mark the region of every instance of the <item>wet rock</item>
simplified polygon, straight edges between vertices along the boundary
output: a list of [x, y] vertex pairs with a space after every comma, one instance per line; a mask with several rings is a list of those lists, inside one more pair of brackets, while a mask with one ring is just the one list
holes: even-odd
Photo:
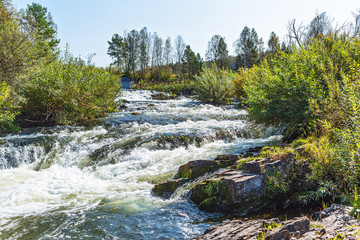
[[243, 154], [242, 155], [243, 158], [251, 157], [259, 155], [259, 153], [262, 149], [264, 147], [253, 147], [255, 148], [250, 148]]
[[278, 219], [266, 220], [267, 221], [259, 220], [241, 221], [239, 220], [229, 221], [213, 226], [206, 230], [204, 234], [193, 239], [205, 240], [239, 239], [254, 240], [259, 239], [274, 240], [278, 240], [282, 239], [287, 240], [291, 239], [292, 237], [296, 237], [300, 238], [305, 232], [309, 231], [310, 225], [310, 221], [305, 217], [301, 217], [281, 223], [279, 223]]
[[156, 105], [154, 104], [150, 103], [152, 104], [148, 104], [148, 107], [154, 107]]
[[244, 212], [251, 211], [255, 204], [260, 198], [262, 189], [262, 176], [255, 174], [245, 174], [240, 171], [232, 170], [227, 170], [216, 174], [217, 178], [208, 180], [196, 185], [192, 190], [190, 198], [194, 203], [198, 205], [200, 209], [207, 211], [214, 211], [218, 210], [227, 212], [229, 211]]
[[140, 113], [138, 112], [133, 112], [132, 115], [140, 115]]
[[214, 171], [217, 167], [217, 163], [215, 161], [209, 160], [194, 160], [196, 161], [191, 161], [179, 167], [178, 171], [174, 178], [176, 179], [180, 178], [193, 179], [198, 177], [210, 171]]
[[129, 108], [125, 105], [121, 105], [120, 104], [119, 109], [126, 109]]
[[164, 198], [169, 199], [176, 189], [181, 186], [188, 181], [188, 179], [184, 179], [180, 178], [182, 179], [169, 180], [163, 183], [157, 184], [156, 184], [152, 190], [153, 194]]
[[[203, 210], [209, 211], [235, 212], [238, 214], [245, 215], [251, 212], [255, 212], [267, 208], [272, 208], [281, 206], [281, 201], [277, 201], [278, 196], [276, 194], [272, 195], [267, 194], [267, 187], [269, 179], [276, 177], [278, 181], [285, 181], [293, 163], [293, 155], [289, 154], [282, 159], [274, 160], [267, 158], [253, 160], [245, 163], [243, 167], [243, 171], [239, 170], [227, 170], [215, 173], [215, 179], [209, 179], [197, 185], [192, 189], [190, 199]], [[220, 157], [218, 158], [229, 159], [235, 160], [235, 157], [230, 155], [226, 157]], [[216, 160], [219, 161], [231, 161], [229, 160]]]

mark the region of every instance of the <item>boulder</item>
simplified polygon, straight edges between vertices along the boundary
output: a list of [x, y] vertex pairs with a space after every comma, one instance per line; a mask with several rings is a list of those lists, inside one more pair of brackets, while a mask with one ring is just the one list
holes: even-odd
[[191, 161], [179, 167], [178, 171], [175, 176], [174, 179], [183, 178], [190, 179], [194, 179], [201, 176], [207, 172], [216, 170], [218, 165], [215, 161], [209, 160], [194, 160], [196, 161]]
[[[239, 170], [226, 170], [216, 173], [213, 179], [206, 180], [199, 184], [195, 185], [191, 191], [190, 199], [203, 210], [209, 211], [235, 212], [238, 214], [243, 215], [269, 208], [280, 207], [281, 203], [278, 198], [279, 196], [273, 186], [269, 187], [269, 181], [274, 181], [286, 184], [287, 178], [293, 164], [293, 155], [289, 154], [282, 159], [274, 160], [268, 158], [256, 159], [245, 163], [243, 167], [243, 171]], [[181, 172], [178, 173], [179, 176], [186, 177], [184, 173], [187, 168], [183, 167]], [[229, 155], [227, 158], [223, 157], [223, 159], [229, 159], [236, 162], [235, 157]], [[218, 161], [231, 161], [229, 160], [215, 160]], [[217, 167], [212, 164], [211, 168]]]
[[194, 203], [198, 205], [200, 209], [207, 211], [215, 211], [219, 210], [227, 212], [232, 211], [240, 212], [244, 214], [247, 212], [252, 210], [261, 196], [262, 190], [262, 176], [255, 174], [245, 174], [240, 171], [232, 170], [227, 170], [216, 174], [217, 178], [207, 180], [195, 186], [191, 192], [190, 198]]
[[188, 181], [188, 179], [177, 179], [173, 180], [169, 180], [163, 183], [157, 184], [154, 186], [152, 190], [153, 194], [164, 198], [169, 199], [171, 196], [175, 191], [178, 188]]

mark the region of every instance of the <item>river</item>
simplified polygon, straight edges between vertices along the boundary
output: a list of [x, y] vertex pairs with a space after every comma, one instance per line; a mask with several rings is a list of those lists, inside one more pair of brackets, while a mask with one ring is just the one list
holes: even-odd
[[280, 139], [276, 129], [257, 126], [247, 121], [247, 112], [233, 106], [219, 107], [203, 104], [190, 98], [184, 97], [178, 100], [158, 101], [151, 98], [152, 91], [136, 90], [123, 90], [122, 99], [127, 100], [127, 109], [123, 109], [85, 127], [60, 127], [27, 129], [21, 133], [0, 137], [0, 239], [187, 239], [203, 233], [219, 215], [200, 211], [186, 197], [186, 192], [178, 193], [168, 200], [151, 195], [151, 190], [154, 185], [170, 178], [175, 174], [179, 166], [195, 159], [212, 159], [221, 154], [240, 154], [250, 147], [263, 146]]

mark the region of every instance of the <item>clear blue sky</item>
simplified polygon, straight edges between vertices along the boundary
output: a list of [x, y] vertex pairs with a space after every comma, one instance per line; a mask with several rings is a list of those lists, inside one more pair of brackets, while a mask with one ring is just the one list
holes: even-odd
[[360, 7], [360, 0], [354, 0], [234, 0], [121, 0], [12, 0], [17, 9], [26, 8], [26, 5], [35, 2], [47, 7], [58, 27], [58, 37], [61, 41], [62, 48], [67, 42], [70, 46], [70, 51], [76, 56], [80, 55], [85, 58], [89, 53], [97, 53], [93, 60], [97, 66], [107, 66], [113, 61], [106, 55], [109, 40], [114, 33], [123, 34], [124, 30], [130, 31], [134, 29], [139, 30], [145, 25], [150, 32], [156, 32], [165, 40], [168, 35], [173, 41], [178, 34], [182, 35], [186, 43], [190, 45], [193, 50], [200, 53], [204, 58], [208, 42], [214, 34], [219, 34], [225, 37], [231, 54], [233, 54], [233, 43], [239, 36], [244, 26], [255, 28], [259, 36], [266, 42], [273, 30], [281, 39], [286, 33], [288, 20], [295, 18], [298, 22], [309, 23], [316, 13], [325, 12], [332, 17], [340, 24], [352, 20], [352, 13], [357, 11]]

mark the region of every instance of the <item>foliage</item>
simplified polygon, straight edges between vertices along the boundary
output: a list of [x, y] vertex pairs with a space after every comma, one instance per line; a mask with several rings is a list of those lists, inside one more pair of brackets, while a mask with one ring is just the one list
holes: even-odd
[[235, 76], [231, 70], [219, 69], [214, 63], [211, 68], [205, 67], [200, 75], [195, 77], [196, 86], [195, 84], [195, 90], [198, 95], [199, 99], [206, 103], [217, 104], [223, 104], [229, 102], [233, 92], [233, 83]]
[[238, 39], [234, 42], [234, 46], [237, 57], [236, 60], [236, 69], [241, 68], [239, 67], [246, 68], [251, 67], [255, 64], [257, 64], [260, 59], [263, 49], [263, 43], [261, 37], [259, 40], [257, 33], [254, 28], [250, 29], [249, 27], [245, 26], [240, 35], [239, 39]]
[[333, 126], [340, 127], [344, 124], [343, 120], [348, 114], [347, 106], [341, 103], [341, 96], [347, 93], [344, 87], [345, 83], [351, 81], [352, 87], [356, 87], [355, 81], [359, 81], [357, 69], [360, 63], [360, 55], [357, 50], [360, 44], [358, 39], [352, 39], [342, 36], [329, 35], [324, 39], [313, 39], [311, 44], [305, 48], [293, 49], [292, 53], [288, 54], [283, 53], [278, 58], [269, 62], [265, 61], [262, 66], [255, 69], [255, 75], [245, 83], [245, 88], [248, 98], [246, 102], [248, 104], [250, 116], [259, 122], [268, 124], [279, 125], [287, 125], [286, 138], [294, 138], [301, 135], [315, 132], [319, 132], [324, 130], [322, 122], [326, 120]]
[[26, 73], [29, 69], [40, 61], [40, 60], [47, 55], [43, 52], [42, 44], [37, 37], [34, 31], [26, 25], [22, 25], [19, 21], [19, 17], [15, 10], [11, 6], [3, 5], [3, 2], [0, 2], [0, 77], [0, 81], [4, 81], [13, 88], [14, 91], [17, 91], [21, 85], [18, 75]]
[[0, 134], [6, 132], [14, 132], [18, 130], [18, 129], [13, 123], [17, 114], [19, 114], [17, 112], [13, 110], [12, 100], [11, 95], [11, 87], [9, 86], [4, 82], [0, 84]]
[[194, 75], [199, 74], [200, 70], [201, 72], [202, 64], [202, 60], [199, 54], [197, 55], [194, 54], [196, 53], [192, 51], [190, 45], [187, 45], [184, 52], [183, 57], [183, 72], [188, 74], [188, 79], [192, 79]]
[[72, 58], [65, 61], [57, 61], [44, 66], [41, 69], [30, 76], [30, 81], [24, 88], [23, 93], [27, 100], [27, 102], [24, 108], [23, 116], [28, 123], [34, 123], [42, 125], [57, 124], [72, 124], [86, 119], [90, 119], [103, 116], [107, 113], [115, 111], [117, 106], [115, 99], [120, 95], [120, 87], [118, 82], [118, 78], [103, 70], [90, 66], [85, 66], [80, 62]]
[[245, 68], [239, 68], [237, 73], [235, 74], [234, 85], [234, 97], [237, 99], [242, 100], [246, 98], [246, 93], [244, 87], [246, 81], [250, 82], [252, 81], [251, 79], [255, 76], [253, 76], [255, 72], [256, 67], [251, 68], [243, 69]]
[[45, 51], [55, 51], [60, 41], [60, 40], [56, 38], [57, 27], [52, 18], [51, 14], [47, 12], [47, 8], [42, 6], [37, 3], [33, 3], [30, 5], [28, 5], [22, 19], [24, 21], [30, 26], [34, 28], [37, 32], [37, 37], [40, 38], [40, 42], [44, 44], [43, 49]]

